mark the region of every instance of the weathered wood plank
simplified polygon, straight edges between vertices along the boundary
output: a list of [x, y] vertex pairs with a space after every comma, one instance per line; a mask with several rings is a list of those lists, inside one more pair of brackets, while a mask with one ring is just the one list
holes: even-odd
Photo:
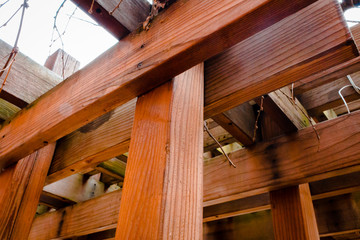
[[51, 56], [48, 57], [44, 65], [46, 68], [50, 69], [54, 72], [61, 76], [64, 79], [69, 77], [70, 76], [79, 69], [80, 65], [80, 62], [78, 61], [73, 57], [65, 52], [61, 49], [56, 50]]
[[289, 87], [285, 87], [273, 92], [272, 92], [268, 94], [271, 99], [272, 99], [291, 122], [297, 129], [302, 129], [307, 127], [310, 126], [310, 122], [309, 117], [307, 111], [303, 105], [294, 95], [294, 99], [290, 99], [293, 97], [291, 91]]
[[[12, 103], [21, 108], [25, 107], [27, 104], [32, 102], [46, 92], [51, 89], [59, 83], [60, 83], [62, 79], [50, 70], [40, 65], [23, 54], [19, 52], [16, 57], [16, 61], [14, 63], [3, 90], [0, 94], [0, 97]], [[0, 59], [6, 56], [12, 51], [12, 47], [3, 41], [0, 40]], [[1, 77], [1, 82], [3, 81], [6, 74]], [[17, 101], [12, 101], [13, 98]]]
[[[338, 27], [328, 26], [328, 21], [324, 22], [317, 19], [331, 19], [331, 17], [338, 16], [337, 11], [332, 2], [324, 1], [321, 6], [326, 6], [316, 8], [310, 7], [298, 14], [299, 18], [290, 17], [270, 28], [264, 30], [249, 40], [244, 41], [227, 53], [226, 51], [223, 58], [219, 56], [216, 58], [225, 59], [228, 63], [223, 66], [215, 61], [216, 67], [211, 64], [206, 69], [207, 78], [216, 78], [217, 73], [227, 77], [232, 81], [238, 82], [242, 75], [242, 71], [238, 72], [233, 76], [231, 71], [242, 69], [238, 61], [247, 66], [246, 71], [249, 75], [259, 76], [267, 75], [268, 67], [262, 67], [263, 61], [269, 63], [278, 59], [282, 59], [281, 63], [285, 64], [284, 67], [289, 67], [289, 59], [294, 63], [293, 68], [297, 68], [296, 63], [309, 58], [315, 54], [325, 51], [324, 46], [329, 46], [329, 38], [339, 36], [337, 30], [347, 32], [338, 20], [331, 21]], [[114, 112], [103, 128], [95, 129], [89, 133], [80, 132], [79, 130], [60, 140], [56, 151], [52, 168], [48, 181], [52, 182], [87, 168], [89, 166], [104, 161], [124, 152], [127, 152], [132, 124], [132, 120], [123, 118], [117, 115], [118, 110], [114, 110]], [[293, 53], [290, 58], [287, 52], [282, 50], [282, 46], [287, 46], [291, 48], [296, 45], [299, 54]], [[303, 41], [303, 37], [293, 36], [289, 36], [288, 32], [292, 33], [293, 31], [304, 34], [310, 41]], [[124, 115], [133, 116], [134, 106], [134, 102], [132, 108], [122, 110]], [[253, 94], [250, 98], [258, 97], [258, 92], [249, 90], [246, 94]], [[226, 89], [238, 89], [244, 86], [240, 84], [236, 84]], [[277, 49], [273, 51], [274, 45], [271, 45], [269, 39], [274, 42], [278, 42]], [[216, 69], [218, 64], [225, 70], [211, 71], [212, 68]], [[261, 54], [267, 54], [265, 58], [258, 64], [259, 56], [264, 56]], [[317, 35], [320, 32], [325, 32], [327, 37], [321, 37]], [[257, 75], [257, 71], [259, 64], [263, 72], [261, 72]], [[322, 70], [319, 65], [314, 63], [318, 70]], [[262, 82], [262, 77], [255, 77], [253, 77]], [[234, 103], [240, 104], [239, 97]], [[311, 39], [319, 41], [315, 45]], [[313, 49], [309, 53], [303, 49]], [[120, 132], [111, 130], [116, 127]], [[291, 128], [289, 132], [297, 130], [295, 128]], [[288, 46], [289, 42], [293, 42], [294, 45]], [[281, 70], [275, 67], [274, 72]], [[244, 79], [244, 83], [248, 83], [248, 79]], [[332, 10], [327, 10], [332, 4]], [[318, 49], [314, 46], [318, 46], [323, 46]], [[287, 126], [284, 124], [279, 124], [283, 127]], [[206, 98], [211, 98], [211, 93]], [[247, 51], [241, 51], [242, 47]], [[227, 74], [230, 70], [230, 76]]]
[[13, 117], [17, 112], [21, 110], [20, 108], [15, 105], [14, 105], [3, 99], [0, 99], [0, 118], [4, 120], [7, 120]]
[[227, 111], [223, 113], [213, 116], [212, 119], [230, 133], [234, 138], [245, 146], [248, 146], [254, 143], [253, 140], [253, 130], [255, 123], [255, 116], [252, 107], [249, 103], [245, 103], [241, 105]]
[[115, 239], [200, 239], [202, 234], [202, 216], [203, 148], [203, 99], [204, 69], [202, 63], [179, 75], [169, 82], [138, 98], [136, 106], [135, 117], [131, 139], [121, 203], [118, 224]]
[[[274, 0], [270, 1], [260, 0], [245, 1], [241, 0], [230, 0], [210, 3], [198, 0], [182, 0], [174, 3], [165, 11], [155, 18], [149, 31], [131, 34], [122, 41], [107, 51], [94, 61], [40, 98], [10, 122], [0, 129], [0, 167], [7, 166], [17, 161], [35, 150], [68, 134], [103, 114], [156, 87], [189, 68], [197, 64], [268, 27], [315, 1], [313, 0], [304, 0], [293, 2], [282, 0]], [[348, 40], [349, 36], [342, 23], [333, 19], [329, 22], [337, 22], [340, 29], [336, 43], [331, 48], [341, 45]], [[352, 50], [336, 58], [332, 57], [331, 64], [335, 64], [346, 60], [354, 56]], [[332, 26], [332, 32], [336, 31], [336, 27]], [[333, 39], [326, 35], [326, 39]]]
[[0, 239], [22, 239], [29, 234], [39, 200], [45, 180], [51, 161], [55, 147], [55, 144], [49, 144], [49, 145], [23, 159], [0, 174], [0, 227]]
[[281, 240], [282, 239], [298, 239], [304, 240], [309, 239], [313, 240], [320, 239], [316, 221], [314, 209], [308, 184], [302, 184], [300, 185], [270, 192], [270, 198], [274, 231], [275, 239]]

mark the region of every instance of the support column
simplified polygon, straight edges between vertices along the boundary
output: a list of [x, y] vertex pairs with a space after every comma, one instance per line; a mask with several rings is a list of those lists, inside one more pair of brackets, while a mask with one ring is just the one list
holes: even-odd
[[48, 170], [50, 166], [55, 146], [55, 142], [22, 159], [16, 164], [8, 168], [0, 174], [0, 239], [12, 240], [27, 239], [36, 211], [41, 192], [44, 185]]
[[116, 235], [116, 239], [202, 239], [203, 163], [202, 155], [203, 141], [203, 109], [204, 75], [203, 64], [196, 66], [148, 93], [138, 98], [137, 102], [126, 171]]
[[272, 215], [275, 239], [280, 240], [320, 240], [319, 236], [313, 204], [311, 197], [309, 186], [308, 184], [302, 184], [297, 186], [287, 188], [270, 192], [270, 196]]
[[[24, 158], [17, 163], [11, 166], [0, 173], [0, 239], [13, 240], [18, 240], [27, 239], [35, 216], [40, 197], [53, 156], [56, 143], [52, 143]], [[75, 72], [79, 66], [79, 62], [74, 59], [63, 51], [59, 50], [48, 58], [45, 64], [46, 67], [60, 75], [64, 75], [65, 78]]]

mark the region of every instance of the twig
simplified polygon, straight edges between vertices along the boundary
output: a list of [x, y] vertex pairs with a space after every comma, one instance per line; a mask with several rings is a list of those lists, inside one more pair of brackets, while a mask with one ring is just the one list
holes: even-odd
[[0, 4], [0, 8], [4, 6], [4, 5], [10, 1], [11, 0], [8, 0], [4, 2], [5, 3]]
[[[0, 89], [0, 93], [2, 91], [8, 77], [11, 70], [12, 66], [15, 61], [15, 58], [17, 53], [16, 52], [13, 56], [13, 59], [12, 59], [10, 64], [8, 68], [9, 68], [9, 69], [5, 77]], [[4, 72], [4, 71], [5, 70], [1, 71]]]
[[92, 14], [93, 12], [93, 8], [95, 0], [92, 0], [92, 2], [89, 10], [88, 11], [89, 14]]
[[225, 151], [224, 151], [222, 146], [217, 140], [211, 133], [207, 126], [207, 124], [205, 120], [204, 123], [204, 129], [209, 135], [217, 144], [220, 148], [222, 152], [227, 159], [230, 165], [234, 167], [235, 169], [236, 167], [236, 166], [229, 157]]
[[[57, 26], [57, 18], [61, 9], [62, 9], [64, 5], [67, 0], [64, 0], [57, 10], [55, 16], [54, 15], [54, 20], [52, 36], [49, 52], [49, 56], [50, 54], [51, 48], [54, 42], [56, 42], [59, 38], [62, 46], [62, 50], [64, 53], [64, 44], [61, 33], [60, 32]], [[62, 77], [64, 80], [64, 73], [65, 65], [64, 58], [64, 54], [62, 54]], [[58, 36], [54, 41], [54, 32], [56, 32]], [[75, 8], [74, 13], [76, 10]]]
[[4, 24], [0, 26], [0, 28], [5, 27], [12, 19], [19, 11], [22, 7], [24, 5], [21, 5], [15, 12]]
[[264, 96], [261, 96], [260, 110], [259, 108], [255, 123], [254, 130], [253, 138], [253, 142], [255, 142], [256, 138], [256, 134], [258, 127], [258, 123], [261, 113], [263, 110], [263, 106]]
[[[2, 75], [8, 67], [8, 71], [6, 76], [4, 80], [0, 89], [0, 93], [1, 92], [6, 82], [8, 76], [11, 70], [12, 64], [14, 63], [15, 59], [16, 56], [19, 50], [17, 45], [19, 40], [23, 22], [24, 19], [25, 9], [29, 7], [27, 3], [28, 0], [24, 0], [23, 4], [21, 5], [22, 9], [22, 13], [20, 21], [20, 23], [16, 38], [13, 48], [10, 54], [9, 53], [9, 57], [4, 66], [0, 72], [0, 78]], [[10, 63], [10, 67], [9, 65]]]
[[346, 20], [346, 22], [355, 23], [360, 23], [360, 21], [354, 20]]
[[[100, 27], [100, 25], [89, 21], [75, 16], [72, 16], [73, 20], [74, 19], [88, 23], [98, 27]], [[69, 14], [66, 15], [71, 16]]]
[[113, 14], [120, 6], [123, 0], [120, 0], [116, 7], [111, 11], [110, 10], [109, 15], [113, 15]]

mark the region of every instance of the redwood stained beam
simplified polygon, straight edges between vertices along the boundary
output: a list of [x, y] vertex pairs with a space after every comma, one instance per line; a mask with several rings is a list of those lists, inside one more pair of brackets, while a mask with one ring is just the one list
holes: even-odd
[[122, 39], [127, 36], [130, 32], [129, 30], [114, 17], [110, 15], [108, 11], [100, 5], [97, 1], [87, 0], [72, 0], [72, 2], [85, 12], [89, 12], [92, 2], [94, 3], [93, 10], [91, 14], [88, 14], [90, 17], [103, 27], [116, 38], [119, 40]]
[[[261, 95], [247, 87], [249, 80], [254, 79], [254, 86], [258, 87], [257, 83], [274, 79], [274, 85], [265, 91], [271, 92], [280, 81], [273, 78], [286, 72], [290, 73], [298, 67], [300, 72], [304, 72], [302, 63], [308, 61], [313, 63], [309, 69], [317, 65], [316, 71], [322, 71], [328, 67], [319, 63], [317, 56], [322, 53], [332, 55], [331, 49], [335, 42], [340, 43], [346, 39], [338, 35], [346, 36], [347, 30], [338, 13], [338, 9], [333, 1], [318, 1], [316, 7], [310, 6], [293, 16], [287, 18], [271, 27], [260, 32], [250, 39], [245, 40], [229, 50], [216, 57], [221, 60], [208, 65], [205, 72], [208, 79], [213, 79], [224, 75], [224, 79], [218, 78], [219, 82], [226, 80], [228, 90], [250, 89], [244, 95], [240, 95], [230, 104], [234, 107], [244, 102], [242, 97], [250, 95], [249, 100]], [[116, 109], [106, 117], [100, 117], [99, 122], [105, 123], [96, 129], [99, 124], [89, 124], [94, 125], [89, 132], [78, 130], [63, 138], [59, 141], [48, 181], [52, 182], [86, 169], [120, 154], [128, 151], [135, 99], [133, 105], [125, 107], [120, 106], [121, 110]], [[272, 77], [268, 78], [269, 66], [263, 67], [265, 61], [273, 66], [279, 66], [271, 70]], [[205, 99], [212, 98], [216, 92], [207, 91]], [[291, 76], [291, 80], [297, 78], [301, 75]], [[112, 128], [122, 129], [116, 133]], [[242, 76], [254, 76], [254, 78], [247, 78]], [[332, 19], [325, 23], [323, 19]], [[342, 61], [334, 58], [337, 63]], [[223, 66], [222, 59], [226, 60]], [[307, 40], [303, 41], [305, 35]], [[289, 47], [284, 51], [285, 46]], [[167, 9], [164, 13], [171, 10]], [[318, 41], [313, 42], [314, 38]]]
[[[333, 81], [344, 77], [345, 76], [359, 71], [360, 67], [360, 56], [346, 62], [325, 70], [311, 76], [303, 79], [295, 83], [294, 90], [294, 95], [299, 95], [305, 92], [325, 84], [329, 83]], [[354, 41], [358, 49], [360, 45], [360, 23], [350, 28]]]
[[[114, 229], [117, 223], [122, 192], [120, 190], [77, 204], [71, 207], [67, 207], [63, 209], [36, 217], [31, 232], [29, 239], [44, 240], [55, 238], [67, 238], [84, 235]], [[331, 195], [322, 193], [320, 197], [314, 196], [317, 199], [314, 203], [315, 210], [318, 217], [318, 224], [321, 235], [331, 235], [335, 233], [355, 228], [354, 222], [345, 223], [342, 225], [337, 224], [333, 216], [336, 215], [349, 221], [356, 221], [357, 216], [352, 216], [351, 211], [355, 210], [348, 201], [344, 202], [349, 194], [341, 195]], [[255, 214], [265, 210], [269, 210], [270, 206], [269, 193], [238, 200], [227, 206], [218, 206], [208, 207], [204, 209], [204, 223], [211, 221], [252, 213]], [[352, 194], [351, 200], [359, 207], [358, 193]], [[325, 191], [331, 191], [331, 184], [328, 184], [329, 189], [322, 189]], [[269, 224], [271, 224], [271, 215], [269, 215]], [[99, 215], [93, 214], [95, 210]], [[237, 208], [237, 212], [233, 211]]]
[[[349, 54], [358, 57], [358, 53], [351, 38], [351, 34], [345, 25], [341, 11], [337, 1], [326, 1], [319, 1], [274, 25], [269, 28], [262, 34], [258, 34], [251, 37], [218, 55], [206, 61], [205, 76], [205, 117], [211, 116], [229, 109], [244, 102], [265, 94], [317, 73], [341, 63], [352, 59], [345, 57]], [[255, 47], [257, 42], [261, 41], [266, 37], [266, 43], [260, 47]], [[311, 44], [305, 47], [306, 43]], [[325, 52], [321, 51], [325, 48]]]
[[[263, 136], [265, 139], [269, 139], [276, 136], [276, 135], [287, 134], [298, 131], [297, 130], [297, 128], [290, 120], [286, 115], [272, 99], [267, 95], [265, 95], [263, 101], [262, 105], [261, 102], [261, 97], [255, 99], [255, 101], [259, 106], [263, 105], [263, 114], [262, 121], [267, 123], [269, 125], [277, 124], [275, 125], [279, 126], [274, 128], [278, 129], [278, 134], [275, 134], [271, 132], [275, 131], [275, 129], [271, 129], [271, 126], [269, 126], [271, 133], [267, 134], [269, 133], [264, 133]], [[265, 119], [266, 118], [271, 118], [271, 120]]]
[[249, 103], [245, 103], [232, 109], [220, 114], [213, 116], [212, 119], [226, 130], [238, 141], [245, 146], [249, 146], [254, 143], [253, 138], [253, 130], [255, 123], [255, 117], [254, 112], [252, 107]]
[[230, 158], [239, 167], [235, 168], [230, 168], [223, 156], [212, 159], [204, 162], [204, 194], [205, 206], [216, 204], [262, 193], [272, 190], [284, 187], [313, 181], [357, 171], [360, 169], [360, 112], [358, 111], [351, 114], [321, 123], [317, 124], [316, 128], [320, 136], [319, 142], [316, 135], [311, 127], [300, 130], [296, 133], [287, 136], [283, 136], [270, 141], [259, 143], [255, 146], [239, 150], [230, 154]]
[[[115, 9], [112, 15], [117, 21], [123, 25], [131, 32], [142, 26], [142, 24], [146, 19], [150, 13], [151, 8], [151, 4], [146, 0], [123, 0], [117, 8], [118, 3], [117, 1], [99, 0], [95, 1], [100, 4], [108, 13]], [[103, 25], [105, 29], [108, 27]]]
[[[87, 235], [93, 233], [116, 228], [118, 218], [121, 195], [122, 191], [116, 191], [93, 199], [53, 212], [47, 213], [35, 218], [29, 237], [29, 239], [36, 240], [45, 240], [57, 238], [68, 238], [78, 236]], [[90, 210], [91, 214], [88, 214]]]
[[202, 188], [203, 176], [203, 94], [204, 74], [203, 63], [192, 68], [165, 84], [138, 98], [135, 115], [126, 170], [126, 176], [123, 189], [119, 217], [115, 239], [200, 239], [202, 234], [202, 198], [203, 192]]
[[49, 144], [49, 145], [21, 160], [16, 164], [4, 170], [4, 172], [0, 173], [0, 227], [0, 239], [15, 240], [22, 239], [29, 234], [36, 211], [42, 189], [44, 185], [46, 176], [50, 165], [55, 147], [55, 144]]
[[270, 198], [274, 231], [275, 239], [281, 240], [282, 239], [290, 239], [313, 240], [320, 239], [313, 205], [310, 190], [308, 184], [302, 184], [300, 185], [270, 192]]
[[344, 0], [343, 2], [342, 0], [341, 6], [343, 10], [344, 11], [345, 11], [351, 8], [355, 7], [359, 7], [360, 5], [360, 0]]
[[[340, 106], [344, 104], [338, 92], [341, 88], [347, 85], [350, 85], [350, 83], [346, 76], [336, 80], [305, 92], [298, 96], [300, 100], [311, 115], [317, 117], [321, 115], [323, 111], [334, 108]], [[349, 102], [356, 100], [360, 98], [360, 96], [352, 87], [348, 87], [341, 92], [346, 101]], [[360, 85], [360, 71], [350, 75], [355, 83], [355, 84]]]
[[[199, 0], [182, 0], [174, 3], [165, 11], [161, 13], [153, 20], [150, 30], [132, 34], [127, 37], [84, 68], [73, 75], [37, 100], [9, 123], [3, 126], [0, 131], [0, 167], [8, 166], [50, 142], [54, 142], [58, 139], [130, 100], [160, 85], [178, 74], [268, 27], [314, 2], [314, 0], [289, 1], [283, 0], [274, 0], [270, 1], [260, 0], [253, 1], [231, 0], [210, 3]], [[350, 38], [341, 22], [341, 28], [338, 42], [334, 43], [336, 49]], [[334, 62], [332, 55], [331, 65], [337, 64], [354, 56], [351, 46], [344, 47], [349, 50]], [[166, 55], [164, 51], [164, 43], [166, 47]], [[43, 117], [47, 115], [49, 119]]]

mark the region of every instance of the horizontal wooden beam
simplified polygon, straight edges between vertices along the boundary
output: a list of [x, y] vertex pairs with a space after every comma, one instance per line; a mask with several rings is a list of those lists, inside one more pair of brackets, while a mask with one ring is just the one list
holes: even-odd
[[[305, 92], [328, 83], [332, 82], [345, 76], [359, 71], [360, 67], [360, 57], [358, 57], [338, 65], [308, 77], [296, 82], [294, 88], [294, 93], [296, 96], [304, 93]], [[351, 32], [355, 43], [358, 49], [360, 48], [360, 24], [351, 27]]]
[[[246, 40], [232, 48], [230, 52], [225, 52], [217, 57], [220, 63], [224, 60], [226, 64], [219, 69], [216, 67], [223, 64], [208, 64], [206, 71], [207, 78], [215, 78], [217, 74], [229, 78], [232, 85], [227, 89], [238, 89], [244, 86], [248, 81], [242, 78], [242, 72], [237, 70], [242, 69], [241, 64], [246, 63], [245, 66], [249, 66], [247, 73], [251, 75], [258, 76], [257, 80], [260, 82], [264, 80], [263, 76], [267, 76], [268, 68], [263, 68], [260, 63], [261, 71], [257, 72], [257, 67], [250, 68], [250, 66], [259, 66], [257, 61], [263, 54], [273, 61], [277, 59], [284, 59], [278, 63], [288, 70], [303, 66], [300, 63], [305, 59], [309, 59], [323, 51], [331, 52], [327, 47], [331, 47], [328, 42], [328, 38], [333, 38], [338, 39], [339, 29], [346, 35], [346, 29], [339, 19], [335, 20], [337, 27], [329, 26], [321, 21], [313, 21], [318, 18], [324, 19], [333, 17], [338, 15], [336, 6], [332, 3], [329, 10], [329, 1], [319, 1], [317, 9], [311, 6], [296, 14], [297, 18], [295, 16], [291, 16], [276, 24], [272, 27], [262, 31], [249, 40]], [[83, 127], [58, 141], [57, 147], [48, 179], [48, 183], [50, 183], [80, 171], [82, 171], [101, 162], [128, 151], [128, 147], [133, 119], [135, 104], [135, 100], [134, 100], [97, 119], [94, 123], [90, 123], [87, 127]], [[315, 44], [322, 47], [315, 48], [312, 41], [304, 41], [299, 37], [292, 38], [287, 32], [292, 31], [301, 32], [305, 29], [304, 35], [309, 39], [319, 39], [318, 32], [325, 32], [327, 37], [322, 38]], [[291, 41], [297, 46], [299, 52], [289, 56], [287, 51], [280, 51], [283, 46], [287, 46]], [[236, 70], [235, 75], [228, 74], [228, 66], [233, 66], [231, 70]], [[256, 91], [250, 91], [245, 94], [254, 94], [249, 97], [254, 98], [258, 96]], [[206, 99], [217, 93], [207, 92]], [[290, 56], [294, 64], [291, 68], [288, 59]], [[315, 50], [308, 52], [303, 56], [304, 51], [310, 48]], [[236, 106], [242, 102], [240, 97], [233, 103], [238, 103]], [[232, 54], [240, 54], [237, 58], [228, 56]], [[325, 69], [325, 66], [318, 65], [318, 70]], [[278, 44], [270, 44], [269, 39]], [[238, 52], [243, 48], [249, 50]], [[212, 71], [213, 67], [220, 71]], [[274, 46], [276, 46], [277, 51], [273, 51]], [[240, 81], [244, 84], [239, 84], [239, 79], [245, 81]], [[311, 22], [311, 28], [307, 27]], [[292, 129], [296, 130], [295, 126]]]
[[[232, 108], [244, 102], [252, 99], [323, 71], [333, 66], [340, 64], [348, 54], [358, 53], [350, 39], [350, 32], [344, 25], [340, 8], [337, 1], [319, 1], [308, 8], [304, 9], [262, 32], [251, 37], [207, 61], [205, 73], [205, 116], [211, 116]], [[344, 43], [337, 42], [341, 39]]]
[[[305, 92], [298, 96], [300, 100], [312, 116], [317, 116], [321, 115], [323, 111], [333, 108], [337, 107], [344, 104], [339, 94], [339, 90], [343, 87], [350, 84], [350, 83], [346, 76], [336, 80], [315, 88]], [[346, 101], [349, 102], [356, 100], [360, 98], [360, 96], [352, 87], [348, 87], [341, 92]], [[355, 84], [360, 85], [360, 71], [350, 75], [353, 80]]]
[[[103, 54], [93, 62], [83, 69], [79, 71], [39, 99], [0, 130], [0, 167], [7, 166], [37, 149], [66, 135], [103, 114], [146, 92], [200, 62], [220, 52], [266, 28], [314, 2], [313, 0], [306, 0], [291, 2], [283, 0], [231, 1], [223, 1], [211, 4], [198, 0], [182, 0], [174, 3], [165, 11], [157, 16], [154, 20], [149, 31], [131, 34], [118, 44]], [[336, 8], [332, 5], [335, 12], [334, 16], [325, 22], [335, 22], [335, 26], [331, 26], [331, 34], [321, 35], [326, 39], [330, 39], [333, 44], [325, 44], [314, 57], [325, 50], [336, 49], [331, 55], [331, 62], [324, 60], [323, 67], [329, 67], [354, 57], [354, 52], [351, 45], [347, 46], [350, 36], [341, 20]], [[257, 88], [267, 91], [274, 89], [265, 89], [256, 84]], [[252, 92], [250, 88], [246, 88], [246, 92]], [[163, 44], [167, 45], [164, 53]], [[253, 95], [259, 94], [256, 90]], [[173, 28], [174, 24], [179, 27]], [[213, 108], [209, 105], [207, 109]]]
[[87, 12], [90, 10], [92, 2], [94, 2], [93, 9], [92, 13], [88, 15], [103, 27], [116, 38], [120, 40], [121, 39], [128, 35], [130, 32], [124, 25], [119, 22], [116, 18], [109, 14], [109, 12], [104, 8], [96, 1], [86, 0], [72, 0], [72, 2], [85, 12]]
[[119, 210], [121, 195], [121, 191], [115, 191], [115, 192], [103, 195], [103, 196], [93, 199], [53, 212], [47, 213], [35, 218], [29, 237], [29, 239], [44, 240], [51, 239], [59, 237], [64, 238], [76, 236], [80, 236], [115, 228], [118, 220]]
[[[118, 217], [121, 198], [121, 191], [119, 190], [85, 202], [50, 213], [47, 213], [41, 216], [36, 217], [33, 226], [29, 239], [35, 239], [39, 240], [60, 237], [64, 238], [74, 236], [79, 236], [111, 229], [115, 228], [116, 222]], [[238, 200], [226, 205], [216, 205], [204, 208], [204, 223], [216, 220], [268, 210], [270, 209], [269, 194], [266, 193], [261, 195], [251, 197]], [[334, 223], [329, 215], [334, 212], [341, 213], [344, 209], [339, 208], [333, 209], [322, 206], [324, 203], [328, 203], [332, 201], [334, 206], [339, 206], [346, 195], [325, 195], [323, 191], [332, 191], [331, 180], [328, 184], [318, 183], [324, 187], [316, 193], [320, 194], [313, 196], [316, 211], [321, 213], [319, 224], [321, 235], [332, 234], [337, 224], [326, 225], [327, 218]], [[349, 223], [337, 227], [335, 231], [347, 230], [355, 223]], [[93, 214], [94, 210], [101, 213], [102, 219]], [[353, 176], [349, 176], [344, 181], [348, 181]], [[345, 178], [335, 179], [333, 181], [343, 180]], [[349, 216], [347, 211], [344, 216]], [[349, 209], [348, 204], [346, 209]]]
[[[112, 12], [115, 8], [115, 11], [111, 14], [116, 20], [127, 28], [131, 32], [135, 30], [140, 27], [150, 13], [151, 5], [147, 0], [123, 0], [117, 8], [118, 3], [117, 1], [97, 0], [95, 1], [102, 6], [108, 13]], [[109, 26], [102, 25], [106, 30]]]
[[252, 145], [254, 143], [253, 138], [253, 131], [255, 124], [255, 115], [252, 106], [248, 103], [244, 103], [240, 105], [223, 113], [213, 116], [212, 119], [231, 134], [235, 139], [245, 146]]
[[256, 146], [239, 150], [230, 154], [230, 157], [238, 167], [236, 168], [230, 168], [226, 162], [224, 157], [218, 157], [205, 162], [204, 169], [204, 196], [205, 206], [211, 205], [253, 195], [258, 194], [290, 185], [308, 182], [356, 171], [360, 169], [360, 159], [358, 154], [360, 151], [360, 112], [358, 111], [348, 115], [344, 116], [328, 121], [316, 125], [317, 132], [320, 136], [320, 141], [318, 141], [317, 136], [311, 127], [300, 130], [292, 135], [280, 137], [270, 141], [256, 144]]

